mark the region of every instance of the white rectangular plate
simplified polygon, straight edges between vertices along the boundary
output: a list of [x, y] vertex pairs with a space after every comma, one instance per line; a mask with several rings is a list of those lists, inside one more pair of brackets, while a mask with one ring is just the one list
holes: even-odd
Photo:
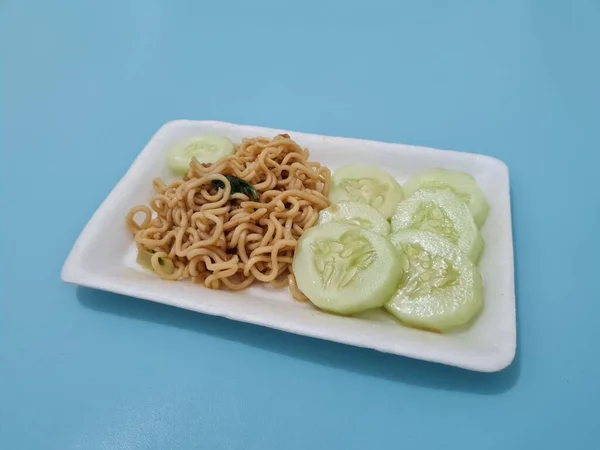
[[490, 215], [482, 231], [486, 246], [480, 265], [484, 285], [485, 306], [481, 315], [472, 326], [464, 331], [442, 335], [404, 327], [381, 310], [358, 317], [342, 317], [322, 312], [309, 305], [294, 301], [288, 291], [258, 285], [237, 293], [211, 290], [188, 282], [170, 282], [161, 280], [136, 265], [134, 240], [125, 226], [125, 218], [132, 205], [147, 204], [152, 194], [152, 181], [156, 176], [169, 177], [164, 161], [166, 149], [177, 141], [199, 134], [220, 134], [240, 143], [242, 137], [272, 136], [286, 131], [210, 121], [172, 121], [161, 127], [93, 216], [79, 237], [63, 267], [62, 278], [66, 282], [127, 295], [204, 313], [221, 316], [299, 334], [484, 372], [499, 371], [512, 362], [516, 348], [516, 331], [513, 251], [508, 171], [506, 165], [497, 159], [481, 155], [345, 138], [314, 135], [287, 131], [294, 140], [311, 151], [311, 159], [319, 161], [333, 170], [342, 164], [367, 164], [381, 166], [402, 183], [415, 174], [434, 167], [460, 170], [473, 175], [491, 204]]

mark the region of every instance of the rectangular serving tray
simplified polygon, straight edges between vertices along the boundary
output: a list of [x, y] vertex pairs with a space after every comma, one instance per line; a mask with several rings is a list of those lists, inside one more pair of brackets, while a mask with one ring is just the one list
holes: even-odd
[[[166, 123], [160, 128], [95, 213], [78, 238], [62, 269], [62, 279], [69, 283], [126, 295], [303, 335], [483, 372], [499, 371], [512, 363], [516, 350], [516, 329], [513, 250], [508, 169], [504, 163], [494, 158], [476, 154], [338, 137], [333, 137], [212, 121], [195, 121], [179, 120]], [[164, 281], [141, 268], [135, 262], [136, 249], [131, 235], [125, 226], [125, 218], [132, 205], [147, 204], [152, 194], [152, 179], [159, 176], [168, 180], [170, 176], [165, 166], [165, 151], [177, 141], [200, 134], [226, 135], [236, 143], [245, 137], [272, 136], [286, 131], [296, 142], [310, 150], [312, 160], [316, 160], [333, 170], [344, 164], [366, 164], [379, 166], [393, 175], [401, 184], [413, 175], [431, 168], [439, 167], [467, 172], [475, 178], [490, 203], [490, 214], [482, 230], [485, 246], [480, 268], [484, 283], [484, 311], [468, 329], [446, 334], [437, 334], [405, 327], [383, 311], [374, 311], [355, 317], [343, 317], [322, 312], [308, 304], [294, 301], [288, 291], [257, 285], [240, 292], [214, 291], [187, 281], [175, 282]]]

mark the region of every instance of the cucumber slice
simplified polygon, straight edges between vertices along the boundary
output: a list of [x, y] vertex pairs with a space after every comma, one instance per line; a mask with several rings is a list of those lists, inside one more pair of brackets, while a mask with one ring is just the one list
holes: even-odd
[[427, 190], [419, 190], [406, 200], [399, 204], [391, 221], [393, 232], [405, 229], [414, 229], [432, 232], [445, 238], [454, 244], [474, 262], [477, 263], [483, 249], [483, 240], [466, 204], [450, 191], [444, 190], [437, 191]]
[[299, 240], [295, 252], [292, 268], [298, 288], [318, 307], [324, 310], [340, 314], [350, 314], [369, 309], [380, 307], [389, 300], [397, 289], [399, 279], [402, 273], [400, 262], [395, 247], [383, 236], [357, 227], [336, 222], [330, 222], [308, 229]]
[[461, 172], [442, 169], [433, 169], [417, 176], [409, 180], [403, 187], [406, 196], [409, 196], [418, 190], [423, 189], [438, 190], [443, 189], [451, 191], [463, 200], [467, 205], [478, 227], [482, 227], [486, 220], [489, 212], [489, 205], [483, 193], [472, 176], [468, 174]]
[[405, 230], [391, 235], [391, 242], [399, 249], [405, 275], [396, 294], [384, 307], [403, 323], [419, 328], [441, 332], [467, 324], [480, 312], [483, 306], [482, 281], [479, 272], [470, 259], [455, 246], [446, 240], [430, 232], [424, 231]]
[[353, 201], [367, 204], [375, 208], [386, 218], [391, 217], [397, 204], [404, 199], [404, 195], [401, 186], [390, 174], [377, 168], [368, 166], [343, 166], [336, 170], [332, 177], [332, 186], [330, 190], [329, 199], [330, 203], [334, 204], [343, 201]]
[[324, 209], [320, 212], [318, 224], [323, 224], [332, 221], [343, 223], [350, 225], [358, 226], [365, 229], [385, 236], [390, 233], [391, 227], [388, 221], [374, 208], [364, 203], [343, 201]]
[[235, 146], [232, 141], [223, 136], [207, 135], [190, 138], [180, 142], [171, 147], [167, 152], [166, 159], [166, 163], [170, 170], [178, 175], [183, 175], [187, 174], [191, 160], [194, 156], [200, 163], [205, 163], [212, 164], [223, 158], [232, 154], [235, 152]]
[[[148, 270], [153, 271], [155, 270], [152, 266], [152, 257], [155, 252], [142, 249], [138, 249], [138, 254], [136, 260], [139, 265]], [[172, 274], [176, 271], [173, 263], [171, 260], [164, 258], [159, 258], [159, 263], [167, 274]]]

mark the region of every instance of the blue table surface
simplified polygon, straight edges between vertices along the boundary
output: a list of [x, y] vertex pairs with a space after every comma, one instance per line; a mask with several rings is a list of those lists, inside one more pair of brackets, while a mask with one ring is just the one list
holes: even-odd
[[[235, 1], [152, 0], [59, 1], [0, 0], [0, 151], [0, 450], [41, 449], [345, 449], [451, 448], [474, 449], [600, 449], [600, 351], [600, 295], [595, 281], [600, 269], [600, 191], [598, 185], [600, 110], [600, 4], [599, 0], [425, 1]], [[166, 121], [182, 118], [220, 120], [310, 132], [456, 149], [495, 156], [507, 162], [511, 173], [517, 286], [518, 352], [513, 366], [498, 374], [480, 374], [293, 335], [61, 283], [60, 269], [83, 226], [155, 131]]]

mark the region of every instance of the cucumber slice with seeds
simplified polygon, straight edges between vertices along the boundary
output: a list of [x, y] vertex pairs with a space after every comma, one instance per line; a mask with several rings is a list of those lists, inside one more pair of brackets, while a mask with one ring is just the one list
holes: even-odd
[[342, 166], [333, 173], [329, 199], [330, 203], [334, 204], [343, 201], [353, 201], [367, 204], [376, 209], [386, 218], [391, 217], [397, 204], [404, 198], [404, 194], [400, 185], [390, 174], [375, 167], [365, 166]]
[[454, 244], [474, 262], [478, 261], [484, 246], [482, 238], [466, 204], [452, 192], [445, 190], [436, 191], [428, 190], [418, 190], [409, 198], [399, 204], [391, 220], [393, 232], [405, 229], [413, 229], [433, 232]]
[[183, 175], [187, 174], [191, 160], [195, 157], [200, 163], [212, 164], [227, 156], [232, 155], [235, 151], [235, 146], [232, 141], [223, 136], [207, 135], [190, 138], [180, 142], [171, 147], [168, 151], [166, 157], [166, 164], [172, 172], [178, 175]]
[[319, 213], [319, 219], [318, 224], [323, 224], [332, 221], [343, 223], [350, 225], [358, 226], [365, 229], [385, 236], [390, 233], [391, 227], [388, 221], [374, 208], [365, 203], [342, 201], [323, 210]]
[[424, 231], [405, 230], [391, 235], [391, 241], [399, 251], [404, 271], [404, 276], [394, 297], [385, 305], [386, 309], [401, 321], [414, 327], [441, 332], [467, 324], [480, 312], [483, 306], [482, 283], [480, 274], [470, 259], [455, 246], [446, 240], [430, 232]]
[[423, 173], [409, 180], [403, 187], [406, 196], [408, 197], [418, 190], [424, 189], [433, 190], [450, 190], [466, 203], [478, 227], [482, 227], [486, 220], [489, 212], [489, 205], [483, 193], [472, 176], [463, 172], [454, 171], [438, 168]]
[[298, 288], [302, 292], [320, 309], [340, 314], [350, 314], [383, 306], [397, 290], [398, 282], [402, 272], [397, 252], [389, 240], [378, 234], [357, 227], [336, 222], [330, 222], [308, 229], [299, 240], [296, 248], [292, 267]]

